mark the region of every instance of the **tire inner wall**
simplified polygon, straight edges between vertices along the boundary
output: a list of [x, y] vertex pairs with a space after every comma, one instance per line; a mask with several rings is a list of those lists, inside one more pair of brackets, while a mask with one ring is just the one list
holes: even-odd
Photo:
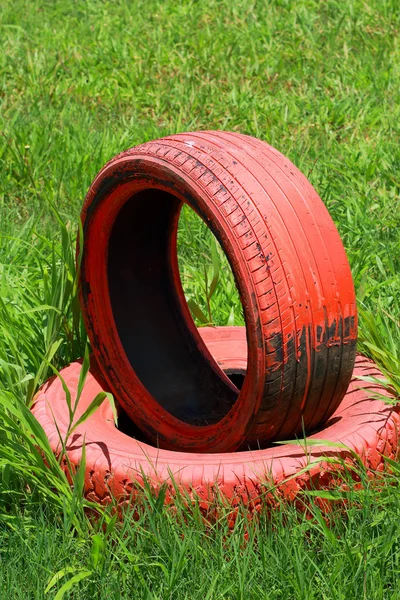
[[237, 393], [222, 380], [202, 353], [181, 312], [177, 295], [173, 282], [169, 247], [174, 236], [172, 230], [177, 221], [176, 216], [182, 206], [180, 200], [173, 195], [157, 189], [147, 189], [136, 194], [122, 207], [114, 223], [109, 242], [108, 255], [108, 285], [113, 314], [120, 341], [134, 371], [146, 389], [161, 406], [178, 419], [193, 425], [208, 425], [217, 422], [227, 414], [237, 398]]

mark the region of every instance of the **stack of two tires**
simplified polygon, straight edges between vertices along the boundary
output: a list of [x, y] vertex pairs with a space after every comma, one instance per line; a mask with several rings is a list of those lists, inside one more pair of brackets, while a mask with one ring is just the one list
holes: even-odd
[[[254, 138], [229, 132], [202, 132], [177, 135], [140, 145], [115, 157], [99, 173], [89, 190], [82, 213], [81, 303], [95, 359], [78, 407], [81, 413], [99, 389], [111, 389], [117, 401], [141, 433], [136, 440], [115, 428], [108, 404], [103, 406], [76, 432], [86, 437], [87, 457], [93, 464], [86, 492], [99, 499], [108, 494], [124, 496], [128, 484], [147, 476], [158, 484], [175, 478], [175, 484], [207, 496], [215, 482], [230, 497], [240, 488], [257, 493], [266, 479], [285, 480], [305, 465], [296, 445], [274, 446], [275, 441], [307, 436], [344, 443], [370, 461], [365, 451], [365, 434], [371, 451], [383, 440], [376, 456], [395, 452], [397, 414], [375, 399], [365, 382], [356, 381], [358, 374], [380, 376], [374, 364], [359, 355], [356, 361], [357, 316], [353, 281], [344, 248], [329, 213], [311, 185], [292, 163], [270, 146]], [[204, 221], [221, 244], [231, 266], [242, 304], [246, 327], [196, 327], [186, 303], [179, 273], [177, 254], [177, 233], [180, 210], [187, 203]], [[68, 420], [61, 402], [62, 386], [56, 381], [41, 390], [33, 411], [54, 439], [54, 415], [61, 429]], [[75, 391], [79, 362], [66, 368], [63, 377]], [[69, 457], [79, 462], [81, 449], [75, 440]], [[366, 432], [362, 414], [373, 412]]]

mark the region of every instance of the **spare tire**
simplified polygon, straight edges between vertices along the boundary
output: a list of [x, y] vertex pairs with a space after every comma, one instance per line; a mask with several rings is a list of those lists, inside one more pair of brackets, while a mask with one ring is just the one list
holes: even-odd
[[[170, 487], [169, 498], [174, 495], [175, 486], [184, 493], [208, 503], [222, 496], [231, 502], [244, 501], [252, 511], [267, 501], [273, 502], [277, 495], [266, 494], [271, 489], [288, 499], [295, 499], [298, 492], [309, 486], [320, 488], [328, 487], [334, 483], [336, 471], [343, 469], [343, 460], [353, 460], [355, 452], [369, 469], [383, 470], [385, 456], [394, 459], [398, 452], [400, 419], [397, 408], [377, 399], [378, 395], [393, 403], [395, 398], [378, 382], [383, 376], [371, 360], [358, 354], [352, 380], [342, 403], [327, 424], [308, 438], [311, 442], [308, 447], [291, 444], [280, 445], [262, 450], [212, 454], [195, 454], [163, 450], [127, 436], [115, 427], [112, 411], [107, 401], [81, 425], [74, 432], [66, 445], [70, 464], [77, 466], [81, 460], [83, 443], [86, 449], [85, 496], [102, 504], [110, 503], [112, 495], [121, 503], [130, 501], [136, 484], [143, 485], [144, 479], [156, 488], [165, 483]], [[65, 439], [69, 422], [69, 413], [62, 382], [54, 376], [38, 393], [32, 410], [47, 435], [53, 451], [58, 455], [61, 449], [60, 436]], [[242, 328], [201, 329], [202, 337], [220, 365], [227, 372], [241, 374], [246, 361], [245, 333]], [[100, 391], [108, 388], [94, 363], [87, 378], [79, 401], [75, 421], [81, 415]], [[81, 363], [76, 361], [60, 372], [71, 393], [73, 403], [76, 397]], [[339, 458], [339, 462], [323, 461], [326, 456]]]
[[[90, 188], [82, 211], [83, 239], [81, 270], [81, 301], [89, 338], [98, 364], [113, 393], [135, 423], [158, 446], [197, 452], [234, 450], [244, 443], [256, 446], [314, 429], [329, 418], [341, 401], [350, 380], [356, 353], [357, 323], [355, 296], [350, 269], [341, 240], [324, 204], [305, 177], [285, 157], [264, 142], [240, 134], [224, 132], [201, 132], [180, 134], [138, 146], [115, 157], [101, 170]], [[247, 373], [240, 393], [217, 366], [198, 333], [186, 304], [179, 274], [176, 244], [178, 218], [183, 202], [188, 204], [201, 216], [221, 244], [230, 263], [241, 298], [246, 325], [248, 353]]]

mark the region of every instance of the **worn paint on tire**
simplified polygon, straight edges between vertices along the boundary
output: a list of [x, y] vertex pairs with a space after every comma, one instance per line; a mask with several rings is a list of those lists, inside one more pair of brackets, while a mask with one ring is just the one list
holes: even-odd
[[[350, 269], [341, 240], [326, 207], [308, 181], [288, 159], [264, 142], [248, 136], [226, 132], [197, 132], [180, 134], [138, 146], [115, 157], [99, 172], [88, 193], [82, 213], [84, 240], [81, 270], [81, 298], [87, 329], [98, 364], [112, 391], [138, 426], [160, 447], [198, 452], [235, 450], [244, 443], [257, 446], [312, 430], [327, 420], [339, 405], [351, 378], [356, 353], [357, 319], [354, 289]], [[243, 305], [247, 333], [248, 359], [247, 374], [240, 395], [213, 361], [196, 330], [185, 301], [179, 275], [176, 251], [177, 224], [182, 203], [187, 202], [204, 220], [221, 243], [231, 265]]]

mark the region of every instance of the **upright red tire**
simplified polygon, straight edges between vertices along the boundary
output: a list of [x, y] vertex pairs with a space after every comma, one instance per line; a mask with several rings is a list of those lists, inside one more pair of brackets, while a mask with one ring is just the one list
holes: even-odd
[[[256, 446], [314, 429], [332, 415], [345, 394], [354, 366], [357, 332], [357, 319], [354, 290], [350, 270], [341, 240], [326, 208], [306, 178], [288, 160], [269, 145], [248, 136], [225, 132], [201, 132], [176, 135], [135, 147], [113, 158], [96, 177], [87, 195], [82, 214], [84, 238], [81, 268], [81, 299], [88, 333], [99, 365], [108, 384], [129, 415], [153, 442], [164, 448], [203, 452], [231, 451], [244, 444]], [[185, 201], [203, 218], [223, 247], [233, 271], [242, 302], [246, 324], [248, 362], [246, 375], [240, 393], [215, 362], [197, 331], [185, 301], [179, 274], [176, 246], [177, 226], [180, 210]]]

